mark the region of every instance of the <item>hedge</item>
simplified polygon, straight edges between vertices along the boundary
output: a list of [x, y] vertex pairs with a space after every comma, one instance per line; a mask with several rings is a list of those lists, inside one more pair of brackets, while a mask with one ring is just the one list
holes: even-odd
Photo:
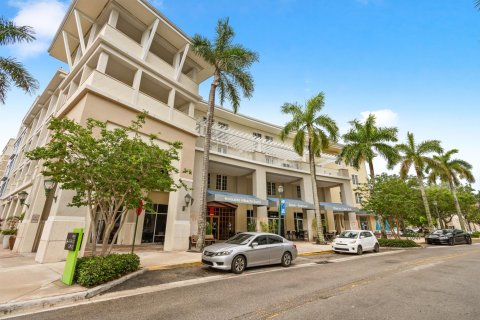
[[480, 232], [473, 232], [471, 235], [472, 238], [480, 238]]
[[90, 256], [79, 258], [76, 267], [74, 281], [79, 284], [85, 287], [92, 287], [118, 278], [126, 274], [136, 271], [140, 268], [140, 258], [135, 254], [127, 253], [129, 254], [110, 254], [106, 256]]
[[379, 245], [382, 247], [418, 247], [418, 245], [415, 241], [411, 240], [395, 239], [384, 239], [380, 238], [379, 240], [378, 238]]

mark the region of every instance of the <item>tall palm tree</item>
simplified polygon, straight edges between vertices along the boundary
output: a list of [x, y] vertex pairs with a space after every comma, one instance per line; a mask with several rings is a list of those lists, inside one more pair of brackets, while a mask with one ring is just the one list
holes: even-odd
[[472, 169], [472, 165], [464, 160], [458, 159], [452, 159], [452, 155], [458, 153], [458, 149], [452, 149], [442, 154], [433, 156], [434, 163], [426, 169], [430, 172], [429, 181], [434, 184], [438, 178], [443, 182], [448, 184], [453, 196], [457, 213], [462, 230], [467, 231], [464, 217], [459, 204], [456, 191], [456, 187], [460, 184], [460, 180], [464, 179], [471, 183], [475, 182], [475, 179], [471, 171]]
[[396, 142], [398, 129], [395, 127], [377, 127], [375, 115], [370, 114], [364, 124], [356, 119], [350, 122], [351, 128], [343, 137], [345, 145], [340, 155], [341, 159], [358, 170], [362, 162], [368, 162], [369, 167], [370, 177], [373, 180], [375, 176], [373, 159], [379, 155], [383, 157], [387, 162], [389, 167], [392, 167], [398, 159], [398, 153], [395, 147], [388, 144], [390, 142]]
[[407, 143], [398, 144], [396, 147], [400, 154], [400, 177], [403, 179], [407, 178], [409, 171], [413, 165], [416, 174], [425, 210], [430, 231], [433, 231], [434, 226], [433, 225], [431, 214], [424, 186], [424, 172], [427, 165], [435, 166], [434, 160], [430, 157], [428, 155], [432, 153], [442, 153], [443, 149], [441, 148], [439, 140], [426, 140], [416, 145], [413, 133], [409, 132], [407, 134]]
[[[371, 183], [375, 183], [375, 174], [374, 170], [373, 159], [379, 155], [386, 159], [389, 167], [392, 167], [398, 160], [398, 153], [395, 147], [388, 144], [390, 142], [396, 142], [398, 129], [395, 127], [376, 127], [376, 119], [374, 114], [369, 114], [364, 124], [356, 119], [350, 122], [351, 128], [347, 133], [343, 135], [343, 140], [345, 141], [345, 145], [339, 157], [344, 161], [358, 170], [362, 162], [368, 162]], [[378, 217], [379, 224], [381, 229], [382, 238], [388, 237], [385, 230], [385, 225], [381, 217]]]
[[248, 70], [254, 62], [258, 61], [258, 53], [245, 48], [241, 45], [232, 43], [235, 34], [232, 28], [229, 24], [228, 18], [225, 19], [220, 19], [217, 24], [215, 38], [212, 43], [209, 39], [197, 34], [192, 39], [193, 47], [193, 52], [200, 56], [208, 62], [214, 67], [213, 78], [210, 88], [208, 103], [203, 161], [201, 210], [198, 225], [198, 239], [196, 247], [199, 250], [203, 249], [204, 245], [206, 226], [209, 159], [212, 129], [214, 118], [215, 102], [216, 90], [219, 89], [220, 99], [222, 105], [227, 98], [231, 103], [233, 111], [237, 112], [240, 102], [240, 97], [239, 90], [241, 90], [244, 97], [249, 98], [252, 96], [254, 89], [254, 83], [253, 78]]
[[303, 156], [306, 147], [308, 151], [310, 171], [314, 199], [315, 213], [317, 228], [317, 243], [324, 243], [323, 226], [322, 228], [317, 185], [316, 174], [315, 157], [319, 157], [321, 153], [324, 149], [328, 148], [331, 141], [336, 142], [338, 139], [338, 128], [334, 120], [327, 115], [319, 114], [324, 106], [324, 95], [322, 92], [308, 100], [304, 106], [299, 105], [295, 103], [285, 103], [281, 108], [282, 113], [291, 115], [292, 119], [285, 125], [280, 134], [281, 139], [285, 140], [290, 133], [295, 133], [293, 140], [293, 146], [295, 150], [299, 155]]
[[[5, 104], [7, 91], [11, 88], [12, 82], [17, 87], [28, 93], [33, 93], [38, 87], [38, 83], [30, 74], [22, 64], [12, 57], [0, 57], [0, 103]], [[0, 18], [0, 45], [8, 45], [23, 41], [30, 42], [35, 40], [33, 29], [27, 26], [16, 26], [14, 22]]]

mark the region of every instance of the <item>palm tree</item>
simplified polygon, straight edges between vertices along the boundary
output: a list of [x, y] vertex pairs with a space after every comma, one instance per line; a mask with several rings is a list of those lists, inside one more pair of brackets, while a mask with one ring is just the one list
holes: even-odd
[[407, 134], [407, 142], [396, 146], [401, 155], [400, 178], [406, 179], [411, 168], [413, 166], [417, 177], [418, 185], [419, 185], [430, 231], [433, 231], [434, 226], [433, 225], [431, 214], [424, 186], [424, 170], [428, 164], [435, 166], [434, 160], [427, 154], [435, 153], [439, 153], [443, 152], [439, 140], [427, 140], [416, 145], [413, 133], [409, 132]]
[[[38, 83], [30, 74], [22, 64], [12, 57], [0, 57], [0, 103], [5, 104], [7, 91], [9, 90], [13, 82], [14, 85], [27, 93], [33, 93], [38, 87]], [[17, 26], [11, 21], [0, 18], [0, 45], [8, 45], [23, 41], [30, 42], [35, 40], [33, 29], [27, 26]]]
[[340, 158], [358, 170], [362, 162], [367, 161], [369, 166], [370, 178], [373, 180], [375, 176], [374, 170], [373, 159], [379, 155], [386, 159], [389, 167], [391, 167], [398, 161], [398, 153], [395, 148], [387, 143], [390, 142], [396, 142], [398, 129], [394, 127], [377, 127], [376, 122], [375, 115], [370, 114], [364, 124], [356, 119], [350, 122], [351, 128], [343, 137], [345, 145], [340, 155]]
[[319, 114], [324, 106], [324, 94], [320, 93], [313, 97], [303, 106], [293, 103], [285, 103], [281, 108], [282, 113], [292, 115], [292, 120], [285, 124], [280, 134], [281, 139], [285, 140], [289, 134], [295, 132], [293, 140], [293, 146], [295, 150], [299, 155], [303, 156], [306, 145], [308, 151], [310, 170], [314, 200], [316, 222], [317, 226], [317, 243], [325, 243], [324, 238], [320, 212], [316, 175], [315, 157], [319, 157], [322, 151], [329, 147], [330, 141], [336, 142], [338, 138], [338, 128], [334, 120], [328, 116]]
[[426, 169], [430, 172], [429, 181], [434, 184], [438, 178], [443, 182], [448, 184], [453, 196], [457, 213], [462, 230], [467, 231], [464, 217], [459, 204], [456, 191], [456, 187], [460, 184], [460, 180], [464, 179], [471, 183], [475, 182], [475, 179], [471, 171], [472, 165], [464, 160], [458, 159], [452, 159], [452, 155], [458, 153], [458, 149], [453, 149], [442, 154], [433, 156], [434, 163]]
[[[364, 124], [356, 119], [350, 122], [351, 128], [343, 137], [345, 144], [339, 157], [341, 159], [355, 168], [360, 170], [360, 164], [364, 162], [368, 162], [370, 175], [370, 179], [374, 184], [375, 178], [375, 174], [374, 170], [373, 159], [379, 155], [386, 159], [387, 163], [390, 168], [398, 161], [398, 153], [395, 147], [388, 144], [388, 142], [396, 142], [398, 129], [395, 127], [377, 127], [375, 115], [369, 114]], [[384, 223], [379, 215], [378, 220], [380, 225], [382, 237], [385, 238], [387, 237]]]
[[230, 101], [234, 112], [237, 112], [240, 102], [240, 97], [239, 90], [241, 90], [244, 97], [249, 98], [252, 96], [254, 89], [254, 82], [252, 76], [248, 70], [254, 62], [258, 61], [258, 54], [245, 48], [239, 44], [231, 44], [235, 34], [232, 28], [229, 24], [228, 18], [218, 20], [214, 42], [212, 43], [209, 39], [197, 34], [192, 38], [193, 52], [204, 59], [214, 67], [213, 78], [210, 88], [208, 103], [203, 161], [201, 210], [198, 225], [198, 240], [196, 246], [197, 250], [202, 250], [204, 245], [206, 226], [208, 177], [211, 137], [215, 106], [215, 98], [217, 87], [219, 90], [221, 104], [223, 104], [226, 98]]

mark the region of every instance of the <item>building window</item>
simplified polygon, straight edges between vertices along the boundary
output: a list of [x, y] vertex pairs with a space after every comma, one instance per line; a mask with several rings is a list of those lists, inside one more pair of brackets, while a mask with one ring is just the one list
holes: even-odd
[[221, 122], [218, 122], [218, 125], [220, 129], [224, 129], [225, 130], [229, 129], [229, 125], [225, 123]]
[[295, 231], [303, 231], [303, 213], [301, 212], [295, 212], [294, 215], [294, 219]]
[[207, 182], [207, 187], [210, 188], [210, 181], [211, 181], [210, 177], [210, 173], [208, 173]]
[[217, 190], [221, 190], [226, 191], [227, 189], [227, 176], [219, 175], [217, 175], [216, 178], [216, 188]]
[[275, 183], [267, 182], [267, 195], [276, 195], [276, 185]]
[[262, 138], [262, 134], [254, 132], [253, 133], [254, 138]]
[[217, 144], [217, 151], [218, 153], [227, 154], [227, 147], [228, 146], [224, 145], [219, 144], [218, 146]]
[[351, 175], [352, 179], [352, 183], [355, 185], [358, 185], [359, 184], [358, 175], [354, 174]]
[[247, 210], [247, 231], [252, 232], [254, 232], [256, 229], [256, 219], [254, 215], [254, 211], [252, 210]]
[[273, 137], [269, 136], [265, 136], [265, 138], [268, 142], [272, 142], [273, 141]]
[[300, 186], [296, 186], [296, 188], [297, 198], [299, 198], [300, 200], [301, 196], [301, 188]]
[[355, 194], [355, 200], [357, 204], [360, 204], [362, 199], [361, 196], [361, 194], [357, 192]]

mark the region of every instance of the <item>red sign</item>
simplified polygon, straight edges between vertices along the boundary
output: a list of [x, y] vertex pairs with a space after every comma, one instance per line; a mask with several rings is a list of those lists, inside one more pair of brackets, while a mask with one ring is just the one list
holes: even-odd
[[214, 207], [209, 207], [209, 212], [210, 216], [213, 216], [214, 214]]
[[136, 212], [137, 216], [140, 216], [143, 210], [143, 202], [140, 198], [139, 205], [139, 207], [137, 207]]

